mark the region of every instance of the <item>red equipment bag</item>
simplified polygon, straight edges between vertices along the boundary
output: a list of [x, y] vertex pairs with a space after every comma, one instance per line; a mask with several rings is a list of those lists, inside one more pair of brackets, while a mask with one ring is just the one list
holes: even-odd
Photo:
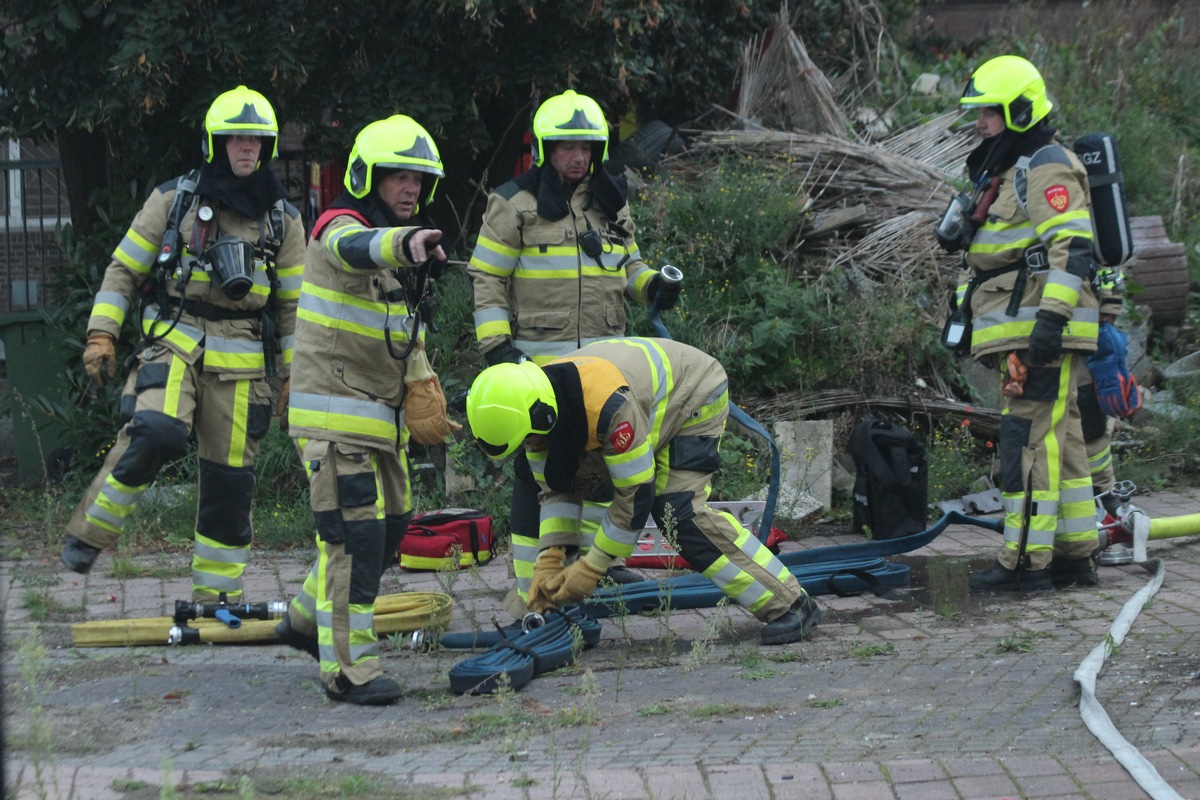
[[473, 565], [482, 565], [491, 561], [494, 544], [492, 517], [477, 509], [447, 508], [418, 514], [414, 516], [400, 544], [398, 558], [402, 569], [431, 571], [468, 568]]

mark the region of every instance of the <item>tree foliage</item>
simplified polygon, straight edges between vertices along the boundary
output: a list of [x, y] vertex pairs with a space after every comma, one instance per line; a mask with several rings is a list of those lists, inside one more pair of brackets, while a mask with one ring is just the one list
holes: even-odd
[[[470, 184], [493, 186], [508, 178], [533, 110], [541, 99], [570, 87], [595, 96], [614, 120], [628, 109], [639, 109], [645, 117], [684, 121], [729, 92], [743, 42], [764, 29], [772, 4], [758, 0], [437, 0], [421, 3], [370, 3], [359, 0], [262, 0], [253, 4], [198, 0], [5, 0], [1, 16], [6, 19], [4, 55], [0, 57], [0, 125], [18, 135], [53, 142], [71, 134], [83, 144], [63, 149], [64, 161], [105, 153], [106, 174], [102, 178], [66, 164], [68, 183], [82, 181], [97, 189], [152, 177], [166, 178], [194, 165], [204, 112], [214, 96], [242, 82], [266, 94], [282, 120], [305, 123], [307, 153], [322, 159], [342, 156], [362, 124], [395, 113], [409, 113], [434, 134], [449, 168], [446, 194], [459, 210], [482, 197]], [[86, 208], [73, 191], [73, 208]]]

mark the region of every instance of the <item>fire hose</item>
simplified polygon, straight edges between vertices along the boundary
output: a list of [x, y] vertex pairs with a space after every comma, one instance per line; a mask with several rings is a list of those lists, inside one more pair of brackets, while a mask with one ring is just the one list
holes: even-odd
[[[957, 511], [949, 511], [930, 528], [907, 536], [786, 552], [777, 556], [810, 595], [832, 594], [845, 595], [859, 594], [869, 591], [883, 595], [889, 589], [909, 585], [909, 570], [907, 566], [882, 561], [884, 556], [907, 552], [925, 546], [952, 524], [959, 523], [976, 525], [1000, 532], [1003, 528], [1003, 520], [970, 517]], [[692, 573], [654, 581], [604, 587], [596, 591], [581, 607], [585, 614], [601, 619], [622, 610], [633, 613], [661, 608], [690, 609], [715, 607], [725, 595], [704, 576]]]
[[[467, 647], [492, 642], [490, 649], [483, 654], [463, 660], [450, 669], [449, 675], [451, 690], [458, 694], [493, 694], [506, 682], [513, 691], [522, 688], [538, 675], [556, 670], [573, 662], [578, 649], [589, 649], [598, 643], [601, 631], [600, 623], [583, 616], [576, 606], [540, 615], [527, 615], [520, 628], [497, 628], [497, 632], [486, 638], [473, 634], [449, 634], [443, 637], [442, 644], [447, 647], [457, 644]], [[427, 646], [425, 638], [413, 634], [413, 649], [423, 649]]]
[[[174, 617], [162, 617], [121, 620], [100, 620], [71, 625], [72, 645], [78, 647], [111, 647], [145, 645], [208, 643], [224, 644], [277, 643], [274, 619], [238, 618], [237, 626], [230, 626], [216, 618], [214, 609], [214, 618], [195, 618], [194, 627], [196, 638], [174, 642], [169, 641], [171, 630], [176, 624]], [[407, 592], [380, 596], [376, 600], [374, 627], [378, 635], [419, 630], [442, 629], [448, 624], [451, 616], [451, 597], [441, 593]]]

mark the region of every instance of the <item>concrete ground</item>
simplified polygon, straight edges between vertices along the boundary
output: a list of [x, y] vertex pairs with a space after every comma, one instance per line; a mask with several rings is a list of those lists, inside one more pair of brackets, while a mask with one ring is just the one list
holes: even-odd
[[[1024, 598], [968, 595], [967, 569], [987, 565], [998, 546], [998, 533], [956, 524], [923, 549], [890, 559], [910, 566], [911, 586], [895, 598], [819, 596], [827, 617], [804, 644], [760, 648], [758, 623], [738, 609], [707, 609], [604, 620], [601, 644], [580, 654], [574, 666], [537, 677], [517, 692], [482, 698], [451, 694], [447, 671], [471, 651], [411, 652], [402, 641], [384, 642], [384, 667], [407, 691], [395, 707], [365, 708], [331, 703], [321, 693], [314, 661], [280, 645], [107, 648], [71, 648], [69, 622], [165, 615], [190, 592], [183, 556], [146, 558], [156, 577], [114, 578], [108, 553], [86, 579], [36, 559], [0, 563], [0, 600], [3, 604], [7, 798], [157, 798], [156, 786], [169, 780], [183, 797], [208, 796], [249, 776], [257, 796], [289, 796], [282, 776], [318, 781], [339, 774], [379, 780], [391, 797], [550, 798], [805, 798], [839, 800], [974, 798], [1140, 798], [1148, 796], [1080, 721], [1074, 672], [1148, 576], [1140, 566], [1102, 567], [1100, 587], [1039, 593]], [[1200, 538], [1152, 542], [1150, 555], [1165, 562], [1166, 580], [1100, 674], [1096, 692], [1115, 725], [1182, 797], [1200, 798]], [[499, 605], [508, 581], [505, 563], [449, 576], [388, 571], [383, 591], [449, 591], [454, 599], [453, 632], [509, 622]], [[248, 574], [248, 601], [290, 598], [309, 567], [308, 558], [255, 553]], [[1200, 513], [1200, 494], [1164, 492], [1134, 498], [1153, 517]], [[57, 610], [39, 625], [31, 617], [38, 593], [52, 595]], [[788, 542], [784, 549], [860, 541], [847, 534]], [[39, 629], [45, 653], [32, 644]]]

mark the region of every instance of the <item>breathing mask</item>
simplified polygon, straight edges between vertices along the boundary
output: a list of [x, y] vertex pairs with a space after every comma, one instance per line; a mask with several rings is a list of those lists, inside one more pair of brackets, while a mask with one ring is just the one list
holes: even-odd
[[210, 280], [223, 291], [230, 300], [237, 301], [245, 297], [250, 291], [253, 285], [253, 276], [255, 265], [255, 247], [249, 241], [235, 236], [224, 236], [219, 238], [208, 247], [203, 258], [206, 270], [210, 273]]
[[954, 253], [969, 247], [974, 231], [974, 225], [970, 219], [973, 203], [971, 195], [963, 192], [952, 198], [941, 220], [935, 228], [935, 235], [939, 244], [946, 252]]

